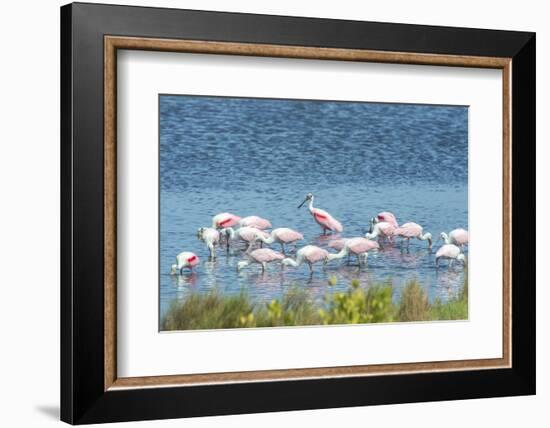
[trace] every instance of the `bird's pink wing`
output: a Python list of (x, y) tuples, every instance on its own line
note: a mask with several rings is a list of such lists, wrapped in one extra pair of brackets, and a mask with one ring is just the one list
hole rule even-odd
[(395, 234), (397, 229), (392, 225), (386, 222), (381, 222), (383, 223), (378, 223), (379, 230), (386, 236), (391, 236)]
[(260, 229), (267, 229), (272, 227), (271, 223), (267, 220), (258, 216), (247, 216), (249, 217), (242, 218), (239, 223), (242, 226), (247, 226), (254, 227)]
[(356, 238), (348, 240), (347, 245), (349, 249), (353, 252), (358, 254), (366, 252), (376, 248), (379, 248), (379, 244), (373, 241), (369, 240), (365, 238)]
[(394, 214), (390, 212), (382, 212), (377, 215), (378, 220), (381, 222), (385, 222), (390, 223), (393, 227), (398, 227), (398, 224), (396, 218)]
[(239, 229), (239, 235), (241, 239), (249, 242), (255, 240), (256, 238), (256, 234), (261, 234), (264, 232), (252, 227), (244, 227)]
[(458, 229), (451, 232), (451, 233), (455, 241), (458, 245), (464, 245), (468, 243), (469, 241), (469, 236), (467, 231), (463, 229)]
[(340, 251), (341, 250), (343, 249), (347, 239), (343, 238), (345, 239), (337, 239), (332, 241), (327, 245), (331, 248), (333, 248)]
[(235, 215), (231, 213), (222, 213), (215, 217), (218, 217), (217, 226), (221, 228), (226, 228), (236, 226), (241, 219), (240, 217)]
[(263, 248), (252, 251), (249, 256), (253, 258), (257, 261), (261, 263), (267, 262), (271, 262), (276, 260), (280, 260), (284, 259), (284, 255), (278, 252), (268, 248)]
[(282, 241), (286, 243), (287, 242), (292, 242), (303, 239), (303, 235), (300, 233), (291, 229), (284, 228), (284, 229), (279, 230), (277, 233), (277, 238)]
[(310, 246), (312, 247), (305, 255), (305, 259), (309, 261), (311, 263), (315, 263), (319, 261), (323, 260), (327, 257), (328, 253), (327, 251), (319, 247), (314, 246)]
[(422, 233), (422, 227), (415, 223), (410, 222), (412, 223), (406, 223), (400, 227), (396, 228), (394, 233), (399, 236), (407, 238), (412, 238), (418, 236)]
[(460, 252), (460, 250), (457, 246), (450, 244), (446, 244), (441, 247), (436, 253), (436, 258), (441, 257), (456, 258)]

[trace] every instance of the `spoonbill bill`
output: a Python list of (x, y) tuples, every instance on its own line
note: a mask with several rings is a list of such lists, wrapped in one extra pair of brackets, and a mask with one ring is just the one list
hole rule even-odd
[(459, 247), (453, 244), (446, 244), (441, 247), (437, 250), (435, 257), (436, 269), (439, 265), (440, 259), (449, 259), (449, 266), (453, 264), (454, 260), (462, 261), (465, 266), (467, 264), (465, 256), (461, 251)]
[(176, 256), (176, 264), (171, 265), (171, 274), (173, 275), (179, 273), (183, 273), (183, 269), (187, 268), (191, 270), (198, 265), (200, 261), (199, 257), (192, 252), (188, 252), (184, 251)]
[(318, 262), (325, 261), (329, 254), (327, 250), (321, 248), (313, 245), (306, 245), (298, 250), (296, 254), (296, 259), (288, 258), (284, 258), (282, 261), (283, 266), (289, 266), (298, 267), (305, 263), (309, 265), (310, 272), (313, 273), (313, 264)]
[(268, 263), (280, 261), (284, 259), (284, 255), (279, 252), (273, 250), (268, 248), (262, 248), (254, 250), (248, 254), (248, 260), (244, 260), (240, 261), (237, 265), (237, 270), (240, 270), (244, 268), (253, 263), (261, 264), (263, 273), (266, 269)]
[(248, 217), (241, 218), (237, 224), (241, 227), (254, 227), (261, 230), (267, 229), (271, 229), (272, 225), (269, 220), (263, 218), (258, 216), (246, 216)]
[(205, 243), (208, 248), (210, 252), (210, 257), (215, 260), (216, 257), (216, 248), (220, 242), (220, 234), (218, 230), (212, 228), (206, 227), (200, 227), (197, 232), (197, 238)]
[(373, 225), (372, 231), (366, 234), (364, 238), (371, 240), (378, 238), (385, 238), (389, 240), (393, 238), (396, 228), (391, 224), (387, 222), (378, 222)]
[(269, 237), (268, 233), (254, 227), (242, 227), (235, 230), (231, 227), (222, 229), (222, 231), (225, 235), (227, 239), (227, 248), (231, 240), (239, 240), (248, 243), (247, 252), (249, 252), (256, 240), (256, 236), (261, 236), (265, 238)]
[(314, 196), (312, 193), (308, 193), (306, 197), (302, 203), (297, 207), (300, 208), (307, 202), (308, 204), (308, 208), (315, 221), (321, 226), (324, 235), (328, 229), (328, 231), (341, 233), (343, 231), (343, 227), (341, 223), (324, 210), (317, 208), (313, 208)]
[(359, 266), (361, 266), (361, 259), (363, 259), (365, 264), (367, 263), (368, 255), (368, 251), (379, 249), (379, 245), (377, 242), (361, 237), (357, 237), (344, 240), (343, 246), (340, 251), (336, 254), (329, 254), (325, 262), (331, 261), (332, 260), (341, 259), (352, 254), (356, 255), (358, 262)]
[(407, 248), (409, 245), (411, 238), (414, 238), (425, 241), (428, 241), (428, 247), (431, 248), (432, 246), (432, 236), (429, 232), (423, 233), (423, 227), (413, 222), (409, 222), (402, 225), (394, 230), (394, 235), (402, 238), (407, 241)]
[(461, 228), (451, 230), (448, 235), (444, 232), (440, 233), (440, 238), (447, 244), (453, 244), (458, 246), (462, 248), (469, 243), (469, 236), (468, 231)]
[(285, 244), (291, 244), (303, 239), (303, 235), (295, 230), (288, 228), (276, 228), (270, 234), (266, 236), (266, 232), (257, 234), (256, 239), (257, 239), (266, 244), (272, 244), (273, 242), (277, 242), (281, 245), (282, 253), (285, 254)]
[(212, 228), (217, 229), (221, 229), (236, 226), (241, 219), (242, 218), (231, 213), (225, 212), (215, 215), (212, 219)]

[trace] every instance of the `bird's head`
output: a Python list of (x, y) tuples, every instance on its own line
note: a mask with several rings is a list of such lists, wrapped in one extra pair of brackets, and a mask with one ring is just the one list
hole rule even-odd
[(178, 267), (177, 264), (172, 264), (171, 267), (171, 275), (176, 275), (178, 271)]
[(239, 271), (245, 267), (249, 264), (249, 262), (245, 260), (238, 262), (237, 267), (237, 271)]
[(467, 265), (467, 260), (464, 254), (462, 254), (462, 253), (458, 255), (456, 259), (459, 261), (463, 261), (461, 262), (465, 265)]
[(200, 241), (201, 240), (203, 239), (203, 236), (205, 229), (204, 227), (199, 227), (201, 228), (198, 228), (197, 233), (197, 237)]
[(308, 193), (305, 198), (303, 202), (297, 207), (300, 208), (306, 203), (310, 201), (313, 201), (314, 197), (315, 196), (311, 193)]
[(446, 233), (445, 232), (441, 232), (439, 236), (439, 240), (446, 241), (447, 239), (448, 238)]

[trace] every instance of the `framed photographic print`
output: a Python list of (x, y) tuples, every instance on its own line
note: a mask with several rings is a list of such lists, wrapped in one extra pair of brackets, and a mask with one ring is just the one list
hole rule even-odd
[(535, 235), (523, 229), (535, 220), (535, 35), (531, 33), (73, 3), (61, 8), (62, 242), (61, 360), (62, 420), (75, 424), (531, 394), (535, 394)]

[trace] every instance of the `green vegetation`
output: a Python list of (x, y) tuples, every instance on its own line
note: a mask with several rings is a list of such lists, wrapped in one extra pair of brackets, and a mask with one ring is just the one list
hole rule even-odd
[[(192, 294), (183, 302), (174, 302), (161, 322), (163, 330), (212, 329), (251, 327), (295, 326), (333, 324), (351, 324), (440, 320), (460, 320), (468, 318), (468, 284), (466, 279), (459, 294), (443, 304), (439, 299), (430, 304), (425, 291), (417, 281), (411, 281), (402, 289), (401, 299), (396, 304), (392, 300), (393, 288), (391, 282), (371, 285), (368, 289), (361, 287), (358, 280), (354, 280), (345, 292), (327, 293), (323, 303), (314, 303), (310, 299), (306, 288), (292, 287), (280, 300), (273, 300), (266, 304), (253, 303), (244, 291), (239, 296), (224, 296), (215, 291), (204, 295)], [(337, 283), (335, 276), (328, 280), (330, 287)]]

